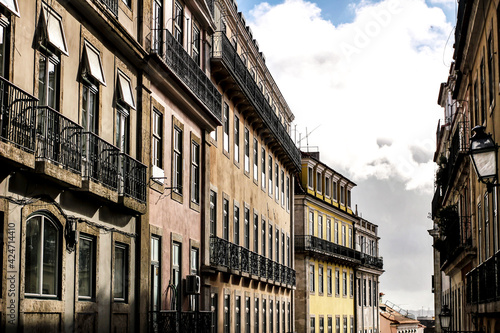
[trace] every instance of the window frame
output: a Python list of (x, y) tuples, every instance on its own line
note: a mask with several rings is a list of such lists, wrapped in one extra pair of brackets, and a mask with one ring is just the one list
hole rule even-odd
[[(97, 240), (95, 236), (87, 234), (81, 233), (79, 237), (78, 250), (78, 301), (95, 301), (96, 289), (96, 262), (96, 248)], [(90, 242), (90, 262), (89, 266), (90, 268), (88, 284), (89, 284), (89, 295), (82, 295), (81, 292), (80, 282), (82, 278), (81, 267), (82, 261), (81, 252), (82, 242)]]
[(192, 133), (191, 134), (191, 156), (190, 189), (191, 193), (190, 198), (190, 202), (191, 208), (199, 210), (201, 202), (201, 165), (201, 140)]
[[(125, 243), (114, 241), (113, 254), (113, 302), (118, 303), (128, 303), (129, 283), (129, 259), (130, 261), (129, 245)], [(117, 271), (117, 250), (123, 251), (123, 260), (121, 268), (122, 270), (122, 277), (119, 282), (117, 279), (118, 274)], [(119, 297), (116, 296), (118, 283), (120, 283), (123, 290), (123, 295)]]

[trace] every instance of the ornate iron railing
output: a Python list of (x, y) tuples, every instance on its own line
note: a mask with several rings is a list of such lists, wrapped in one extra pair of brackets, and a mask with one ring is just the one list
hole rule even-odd
[(381, 269), (383, 269), (383, 259), (379, 257), (376, 257), (362, 253), (361, 255), (362, 263), (363, 265), (367, 265), (375, 267)]
[(251, 251), (244, 247), (232, 243), (224, 239), (219, 238), (215, 236), (211, 236), (210, 241), (210, 265), (217, 267), (223, 267), (257, 276), (261, 278), (272, 280), (276, 282), (291, 285), (295, 285), (295, 272), (292, 268), (282, 265), (256, 253)]
[(200, 67), (185, 50), (183, 46), (177, 42), (174, 37), (168, 29), (153, 29), (149, 36), (152, 54), (157, 54), (172, 72), (192, 91), (194, 95), (198, 97), (218, 120), (222, 122), (222, 96), (210, 79)]
[(48, 106), (38, 107), (38, 113), (36, 130), (37, 136), (37, 158), (49, 160), (59, 165), (76, 173), (80, 173), (82, 165), (82, 127)]
[(147, 166), (127, 155), (128, 154), (121, 153), (120, 156), (120, 176), (123, 186), (122, 186), (120, 195), (123, 195), (131, 197), (145, 204), (146, 199), (147, 177)]
[[(472, 248), (472, 235), (471, 216), (458, 216), (458, 212), (456, 218), (457, 219), (450, 220), (446, 222), (448, 225), (442, 227), (442, 239), (437, 240), (434, 246), (440, 253), (440, 263), (442, 267), (446, 262), (450, 262), (453, 260), (461, 253), (465, 250)], [(443, 218), (442, 223), (445, 223)]]
[(118, 1), (120, 0), (100, 0), (100, 2), (104, 4), (110, 12), (112, 12), (117, 18), (118, 16)]
[(218, 31), (213, 36), (212, 59), (221, 59), (225, 66), (229, 70), (248, 99), (265, 125), (287, 153), (290, 158), (298, 169), (300, 169), (301, 163), (301, 156), (299, 151), (293, 142), (288, 133), (276, 114), (272, 107), (267, 100), (238, 54), (224, 32)]
[(34, 153), (35, 147), (35, 133), (36, 111), (38, 100), (28, 93), (14, 85), (3, 77), (0, 77), (0, 139), (11, 143), (24, 150)]
[(90, 132), (84, 132), (82, 136), (83, 143), (82, 146), (83, 154), (85, 161), (85, 167), (84, 177), (100, 183), (114, 190), (118, 190), (118, 166), (119, 150), (118, 148), (103, 140), (95, 134)]
[(361, 261), (361, 253), (353, 249), (336, 244), (330, 241), (325, 240), (314, 236), (308, 235), (295, 235), (295, 247), (296, 251), (308, 251), (319, 254), (329, 256), (341, 256), (357, 261)]
[(172, 310), (164, 310), (160, 311), (150, 311), (150, 332), (154, 333), (158, 332), (165, 333), (210, 333), (212, 324), (212, 312), (206, 311), (183, 312)]
[(469, 272), (466, 277), (467, 288), (466, 291), (466, 300), (468, 304), (486, 303), (500, 300), (500, 252), (497, 253), (481, 264)]

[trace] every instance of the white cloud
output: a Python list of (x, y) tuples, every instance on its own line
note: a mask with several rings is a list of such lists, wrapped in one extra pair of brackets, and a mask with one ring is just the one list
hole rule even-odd
[[(320, 125), (309, 137), (309, 146), (319, 146), (322, 159), (331, 165), (349, 171), (355, 181), (373, 176), (382, 179), (395, 178), (405, 182), (407, 190), (416, 189), (431, 192), (434, 166), (432, 160), (436, 124), (442, 113), (436, 102), (440, 83), (446, 80), (449, 68), (442, 61), (451, 59), (450, 43), (445, 47), (452, 28), (441, 9), (427, 6), (423, 0), (387, 0), (376, 3), (364, 1), (354, 7), (355, 17), (353, 22), (335, 26), (321, 16), (321, 10), (316, 4), (302, 0), (288, 0), (275, 6), (265, 3), (255, 6), (248, 20), (266, 58), (272, 74), (296, 117), (297, 128), (304, 136), (306, 126), (310, 130)], [(381, 140), (392, 144), (380, 144)]]

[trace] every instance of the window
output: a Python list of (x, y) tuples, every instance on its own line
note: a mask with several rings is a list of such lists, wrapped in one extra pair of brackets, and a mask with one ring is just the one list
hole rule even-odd
[(118, 70), (118, 81), (117, 79), (118, 87), (118, 103), (131, 109), (135, 109), (135, 104), (133, 96), (133, 92), (130, 79), (125, 75), (122, 71)]
[(25, 292), (27, 296), (41, 296), (49, 298), (55, 298), (59, 296), (59, 290), (61, 267), (60, 268), (61, 256), (60, 243), (61, 239), (60, 228), (52, 219), (45, 215), (34, 215), (27, 220), (26, 229), (25, 275)]
[(309, 235), (314, 236), (314, 213), (313, 211), (309, 211)]
[(322, 239), (323, 237), (323, 216), (319, 214), (318, 215), (318, 237)]
[(235, 296), (235, 333), (240, 333), (241, 331), (241, 313), (240, 311), (241, 307), (241, 303), (240, 296)]
[(328, 317), (327, 320), (327, 333), (332, 333), (333, 325), (333, 319), (332, 317)]
[(331, 242), (331, 220), (329, 219), (327, 219), (326, 228), (326, 237), (327, 241)]
[(266, 305), (266, 301), (264, 298), (262, 301), (262, 314), (263, 312), (262, 321), (262, 332), (267, 332), (267, 314)]
[(152, 50), (162, 55), (163, 49), (163, 6), (162, 4), (163, 0), (153, 0), (152, 16), (153, 18), (152, 32)]
[(266, 159), (265, 150), (262, 146), (261, 153), (261, 183), (262, 189), (265, 189), (266, 185)]
[(173, 191), (182, 196), (182, 190), (183, 158), (183, 136), (182, 138), (183, 133), (182, 129), (174, 125), (173, 138), (173, 146), (172, 173)]
[(319, 171), (318, 173), (317, 171), (316, 176), (317, 174), (316, 181), (317, 192), (321, 193), (322, 191), (322, 175)]
[(212, 322), (211, 333), (218, 333), (218, 294), (216, 293), (211, 293), (211, 302)]
[(279, 168), (277, 163), (275, 163), (275, 200), (278, 201), (279, 201)]
[(47, 47), (41, 46), (40, 48), (39, 59), (38, 92), (39, 104), (42, 106), (48, 106), (58, 111), (59, 80), (60, 64), (60, 57), (51, 45), (47, 45)]
[(342, 225), (342, 245), (345, 246), (347, 245), (346, 238), (346, 225)]
[(343, 316), (343, 333), (347, 333), (347, 316)]
[[(175, 242), (173, 242), (172, 245), (172, 281), (173, 284), (176, 288), (176, 290), (179, 290), (181, 282), (181, 243)], [(179, 309), (180, 293), (178, 293), (178, 297), (175, 301), (175, 306), (172, 306), (172, 309)]]
[(100, 53), (96, 48), (89, 43), (90, 42), (84, 41), (84, 48), (83, 61), (84, 61), (82, 73), (82, 77), (87, 80), (94, 80), (101, 84), (105, 86), (106, 84), (102, 65)]
[(367, 306), (367, 294), (366, 296), (367, 289), (366, 282), (366, 278), (363, 278), (363, 305), (366, 306)]
[(116, 133), (115, 142), (116, 146), (119, 148), (120, 152), (128, 153), (128, 149), (129, 143), (128, 144), (129, 132), (129, 113), (127, 109), (117, 105), (116, 114), (115, 135)]
[(273, 190), (273, 160), (271, 155), (269, 153), (268, 160), (268, 168), (269, 166), (268, 175), (269, 186), (268, 187), (269, 195), (272, 196)]
[(340, 187), (340, 203), (341, 205), (345, 205), (345, 188), (342, 184)]
[[(8, 77), (8, 73), (7, 73), (9, 65), (9, 51), (10, 29), (10, 23), (8, 19), (6, 20), (0, 20), (0, 76), (4, 77)], [(16, 1), (18, 0), (13, 0)]]
[(350, 227), (349, 226), (348, 233), (349, 233), (348, 238), (348, 246), (349, 248), (353, 248), (353, 229)]
[(259, 221), (258, 214), (254, 213), (254, 252), (257, 253), (258, 253), (258, 240), (259, 236), (258, 225)]
[(370, 280), (368, 280), (368, 305), (371, 306), (372, 306), (372, 281)]
[(245, 300), (245, 333), (250, 333), (251, 328), (250, 319), (250, 297), (246, 297)]
[(246, 249), (250, 249), (250, 212), (249, 208), (245, 207), (244, 210), (244, 245)]
[(275, 228), (275, 261), (278, 262), (279, 262), (279, 235), (280, 235), (277, 225)]
[(262, 219), (262, 223), (261, 234), (262, 232), (261, 243), (262, 251), (261, 253), (264, 257), (266, 254), (266, 223), (263, 217)]
[(160, 255), (161, 251), (160, 246), (160, 238), (155, 236), (151, 236), (151, 273), (152, 277), (151, 282), (151, 311), (159, 311), (160, 309), (161, 292), (160, 285)]
[(200, 66), (200, 59), (201, 61), (200, 53), (201, 37), (200, 30), (197, 26), (193, 24), (192, 47), (192, 57), (198, 66)]
[(309, 290), (310, 292), (314, 292), (315, 290), (315, 283), (314, 278), (315, 280), (314, 271), (314, 264), (313, 264), (309, 266), (309, 282), (310, 286)]
[(253, 160), (253, 178), (255, 182), (258, 182), (258, 141), (255, 137), (254, 139), (254, 143)]
[(114, 247), (115, 255), (114, 261), (113, 290), (114, 290), (113, 295), (115, 302), (127, 302), (128, 276), (128, 247), (126, 244), (118, 243), (116, 242)]
[(351, 190), (347, 190), (347, 207), (349, 207), (350, 209), (351, 205)]
[(332, 199), (335, 201), (337, 201), (338, 185), (339, 184), (335, 181), (333, 181), (332, 186)]
[(191, 202), (197, 205), (201, 204), (200, 203), (200, 146), (197, 140), (192, 140), (191, 145)]
[(324, 290), (323, 275), (323, 266), (320, 265), (318, 271), (318, 290), (319, 294), (323, 294)]
[(123, 3), (129, 8), (131, 8), (132, 0), (122, 0)]
[(350, 316), (350, 333), (354, 333), (354, 317), (352, 316)]
[(227, 241), (229, 241), (229, 203), (228, 199), (224, 198), (223, 201), (223, 238)]
[(245, 173), (249, 174), (250, 170), (250, 147), (249, 136), (249, 132), (248, 128), (245, 127), (244, 132), (244, 169)]
[(271, 300), (269, 300), (269, 333), (273, 333), (274, 331), (274, 320), (273, 307), (273, 301)]
[(217, 202), (217, 193), (211, 190), (210, 193), (210, 236), (214, 236), (218, 233), (216, 232), (217, 226), (217, 208), (216, 210)]
[(227, 103), (224, 103), (224, 107), (223, 130), (223, 147), (225, 152), (229, 154), (229, 107)]
[(350, 296), (351, 298), (354, 297), (354, 277), (353, 273), (350, 273)]
[(281, 234), (281, 264), (284, 265), (285, 265), (285, 236), (283, 231)]
[(289, 267), (291, 267), (291, 263), (290, 265), (291, 259), (291, 252), (290, 241), (290, 237), (291, 236), (287, 235), (287, 265)]
[(310, 318), (310, 333), (314, 333), (316, 332), (315, 329), (315, 318), (316, 317), (312, 316)]
[(18, 17), (20, 17), (18, 2), (17, 0), (0, 0), (0, 4), (2, 5), (13, 14), (17, 16)]
[(276, 301), (276, 332), (279, 333), (280, 331), (280, 303), (277, 299)]
[(183, 31), (184, 27), (183, 25), (184, 21), (183, 8), (181, 4), (177, 1), (175, 1), (174, 8), (173, 26), (174, 37), (177, 42), (182, 45), (183, 45)]
[(230, 333), (230, 314), (230, 296), (229, 294), (225, 294), (224, 297), (224, 316), (223, 321), (224, 329), (224, 333)]
[(347, 272), (345, 271), (343, 271), (343, 295), (344, 297), (347, 296)]
[(340, 292), (340, 279), (339, 270), (337, 267), (335, 270), (335, 292), (336, 296), (339, 296)]
[(337, 244), (339, 243), (338, 234), (338, 223), (336, 220), (334, 223), (334, 243)]
[(99, 103), (98, 102), (98, 84), (106, 85), (104, 75), (100, 54), (100, 52), (85, 40), (84, 47), (82, 71), (82, 79), (83, 83), (82, 90), (82, 126), (84, 131), (88, 132), (97, 133), (97, 127), (98, 119), (97, 112)]
[(240, 235), (239, 212), (239, 208), (235, 203), (234, 208), (234, 215), (233, 220), (234, 224), (233, 225), (234, 231), (233, 240), (234, 244), (238, 245), (240, 244), (239, 237), (240, 239)]
[(336, 319), (336, 333), (340, 333), (340, 317), (338, 316), (334, 319)]
[(488, 194), (487, 192), (484, 196), (484, 206), (483, 204), (484, 212), (484, 244), (485, 244), (484, 248), (485, 252), (485, 259), (488, 259), (490, 256), (490, 249), (489, 242), (490, 238), (489, 233), (490, 226), (489, 211), (489, 199)]
[(239, 163), (240, 161), (239, 140), (240, 142), (239, 137), (240, 133), (239, 132), (239, 119), (235, 114), (234, 119), (234, 159), (236, 163)]
[(273, 225), (269, 224), (268, 229), (268, 238), (269, 246), (268, 253), (269, 259), (271, 259), (272, 261), (273, 255), (273, 247), (272, 236), (273, 238), (272, 226)]
[[(158, 110), (154, 108), (153, 111), (153, 117), (152, 121), (153, 125), (152, 152), (152, 165), (161, 169), (163, 168), (163, 116)], [(159, 181), (163, 182), (163, 178)]]
[(486, 118), (486, 91), (485, 72), (484, 59), (482, 59), (480, 65), (480, 96), (481, 106), (480, 104), (481, 110), (481, 124), (485, 122)]
[(319, 333), (324, 333), (324, 317), (319, 317)]
[(330, 295), (332, 294), (332, 270), (329, 266), (327, 269), (327, 294)]
[(325, 177), (325, 196), (330, 197), (330, 179), (329, 177)]
[(290, 207), (290, 179), (288, 175), (286, 178), (286, 208), (287, 212), (289, 211)]
[(254, 299), (254, 305), (255, 307), (254, 312), (255, 310), (254, 323), (254, 333), (258, 333), (259, 331), (259, 323), (260, 325), (259, 318), (259, 299), (257, 298)]
[(79, 239), (78, 254), (78, 296), (79, 300), (90, 300), (94, 299), (95, 293), (95, 269), (96, 265), (95, 250), (95, 239), (94, 237), (82, 234)]
[(68, 50), (66, 40), (62, 23), (62, 18), (51, 8), (44, 3), (43, 2), (42, 7), (43, 34), (44, 41), (49, 43), (63, 54), (68, 55)]

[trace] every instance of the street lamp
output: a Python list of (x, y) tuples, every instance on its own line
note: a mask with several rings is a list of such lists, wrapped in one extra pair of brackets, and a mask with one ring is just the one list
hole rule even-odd
[(452, 317), (451, 311), (448, 306), (447, 304), (443, 305), (441, 312), (439, 315), (440, 325), (445, 331), (450, 327), (451, 319), (451, 315)]
[(469, 152), (475, 170), (478, 177), (479, 181), (487, 185), (488, 190), (490, 193), (493, 187), (498, 185), (494, 184), (497, 178), (497, 153), (498, 147), (490, 134), (485, 133), (485, 126), (476, 126), (471, 130), (474, 134), (470, 140), (470, 147)]

